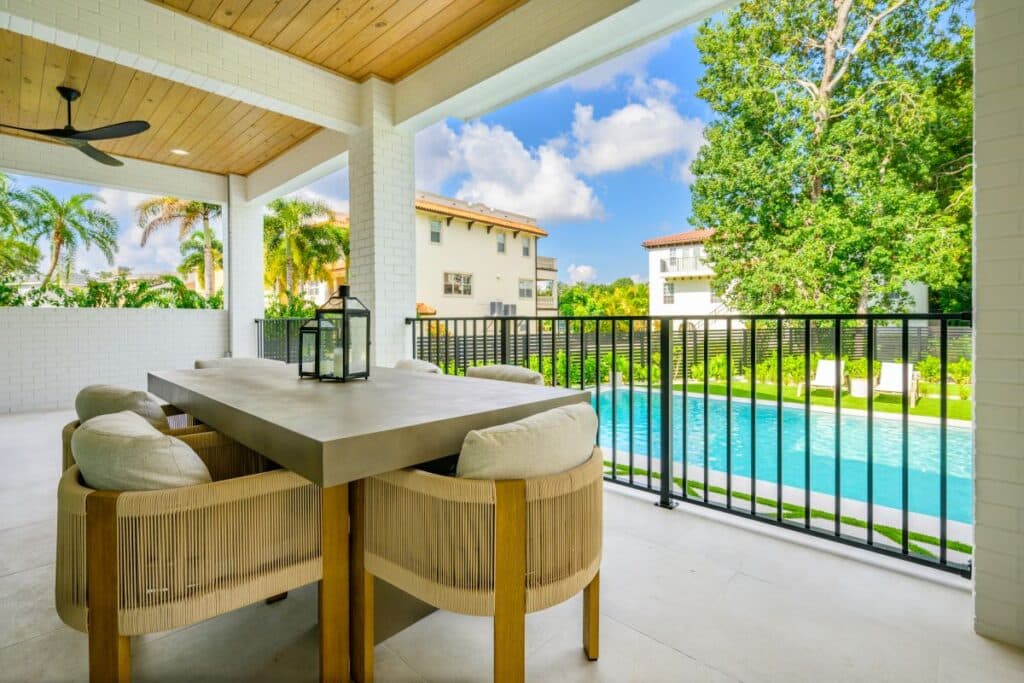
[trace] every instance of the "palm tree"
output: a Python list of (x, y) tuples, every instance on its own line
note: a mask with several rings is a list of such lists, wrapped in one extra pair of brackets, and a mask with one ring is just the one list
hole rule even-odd
[(215, 238), (211, 225), (211, 219), (221, 216), (221, 205), (166, 196), (157, 197), (141, 202), (136, 208), (138, 224), (143, 231), (140, 244), (144, 246), (155, 231), (176, 224), (179, 229), (179, 241), (184, 241), (196, 230), (197, 226), (202, 225), (201, 233), (203, 241), (205, 288), (207, 296), (212, 296), (214, 292), (214, 244)]
[[(195, 231), (186, 240), (181, 243), (180, 248), (182, 259), (178, 267), (179, 274), (186, 276), (192, 272), (196, 273), (198, 282), (206, 282), (205, 276), (207, 271), (206, 262), (207, 249), (205, 235), (200, 231)], [(213, 239), (211, 243), (210, 251), (215, 269), (223, 269), (223, 246), (221, 240)]]
[(348, 227), (333, 221), (332, 213), (327, 205), (322, 202), (291, 198), (275, 199), (269, 206), (270, 212), (264, 216), (264, 248), (265, 268), (267, 281), (274, 284), (278, 291), (294, 296), (303, 282), (329, 279), (329, 267), (342, 258), (348, 258)]
[(32, 187), (27, 191), (25, 201), (27, 221), (27, 232), (35, 242), (44, 237), (50, 241), (50, 265), (42, 283), (44, 287), (48, 285), (59, 265), (63, 266), (62, 271), (70, 274), (76, 255), (81, 247), (97, 247), (112, 265), (117, 248), (118, 225), (114, 217), (107, 212), (89, 207), (91, 202), (103, 202), (99, 197), (88, 193), (75, 194), (63, 201), (42, 187)]
[(25, 227), (25, 195), (14, 188), (8, 176), (0, 173), (0, 277), (6, 279), (33, 272), (36, 268), (40, 257), (38, 249), (22, 237)]

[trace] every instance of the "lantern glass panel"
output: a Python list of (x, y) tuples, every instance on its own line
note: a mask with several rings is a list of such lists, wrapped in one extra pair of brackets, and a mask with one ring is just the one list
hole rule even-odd
[(354, 375), (368, 372), (368, 348), (369, 326), (369, 315), (352, 310), (347, 318), (348, 328), (347, 340), (348, 344), (349, 362), (348, 373)]
[(316, 366), (318, 337), (317, 332), (319, 321), (314, 318), (305, 322), (300, 330), (299, 365), (300, 376), (316, 376), (317, 369)]

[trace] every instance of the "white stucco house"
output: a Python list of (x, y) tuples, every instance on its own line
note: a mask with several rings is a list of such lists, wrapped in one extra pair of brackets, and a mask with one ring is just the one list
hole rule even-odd
[(692, 230), (647, 240), (642, 243), (648, 254), (649, 309), (652, 316), (684, 316), (727, 315), (733, 313), (710, 288), (714, 272), (705, 262), (704, 242), (713, 234), (714, 230)]

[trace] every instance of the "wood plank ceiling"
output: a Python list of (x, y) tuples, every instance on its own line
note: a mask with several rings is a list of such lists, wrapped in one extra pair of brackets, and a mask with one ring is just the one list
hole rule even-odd
[[(63, 84), (82, 91), (82, 97), (72, 106), (73, 126), (83, 130), (125, 120), (141, 119), (149, 121), (152, 127), (142, 134), (118, 140), (93, 143), (97, 148), (114, 155), (148, 160), (202, 171), (247, 174), (320, 129), (314, 125), (66, 49), (5, 30), (0, 30), (0, 123), (33, 128), (64, 127), (67, 109), (54, 88)], [(171, 149), (187, 150), (189, 155), (178, 156)], [(4, 134), (18, 134), (5, 128)]]
[(151, 0), (269, 46), (283, 51), (353, 79), (363, 80), (371, 74), (395, 82), (441, 54), (526, 0)]

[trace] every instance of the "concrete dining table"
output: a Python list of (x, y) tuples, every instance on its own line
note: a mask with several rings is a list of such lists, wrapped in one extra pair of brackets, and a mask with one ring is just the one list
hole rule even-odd
[(373, 627), (373, 615), (362, 613), (373, 584), (358, 585), (349, 576), (362, 576), (364, 478), (420, 464), (458, 452), (467, 432), (517, 420), (556, 407), (590, 400), (590, 392), (373, 367), (369, 379), (341, 383), (299, 379), (296, 367), (282, 364), (280, 368), (246, 367), (151, 372), (148, 376), (148, 390), (204, 423), (322, 487), (321, 529), (323, 572), (320, 588), (320, 679), (326, 681), (365, 681), (374, 653), (349, 644), (372, 642), (361, 630)]

